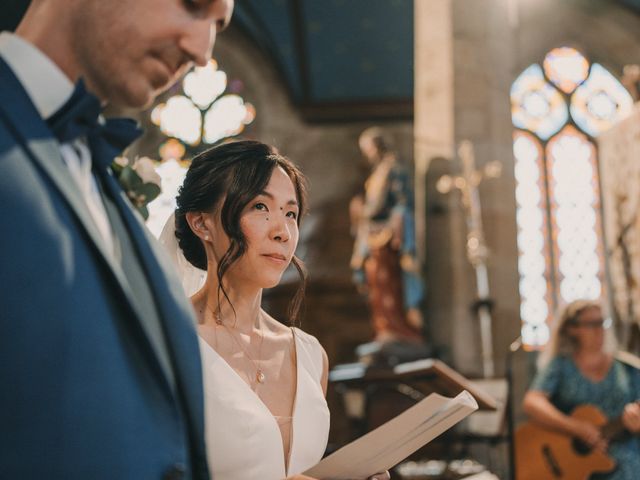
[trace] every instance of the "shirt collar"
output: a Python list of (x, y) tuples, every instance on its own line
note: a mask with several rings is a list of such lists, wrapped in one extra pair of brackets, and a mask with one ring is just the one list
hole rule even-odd
[(23, 86), (43, 119), (47, 119), (63, 106), (73, 93), (74, 85), (54, 62), (34, 45), (15, 34), (8, 32), (0, 32), (0, 55), (9, 66)]

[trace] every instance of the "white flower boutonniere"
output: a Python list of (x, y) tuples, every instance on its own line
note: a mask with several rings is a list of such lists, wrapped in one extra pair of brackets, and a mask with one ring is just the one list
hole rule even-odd
[(154, 161), (147, 157), (140, 157), (132, 161), (125, 157), (117, 157), (112, 164), (112, 169), (115, 175), (132, 204), (145, 220), (149, 217), (147, 205), (157, 197), (161, 192), (161, 177), (156, 173)]

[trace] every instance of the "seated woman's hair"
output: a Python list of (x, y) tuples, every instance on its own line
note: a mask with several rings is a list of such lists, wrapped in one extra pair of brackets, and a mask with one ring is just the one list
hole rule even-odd
[(601, 305), (598, 301), (585, 299), (578, 299), (566, 304), (560, 311), (558, 322), (558, 328), (563, 329), (571, 325), (575, 325), (579, 320), (582, 313), (587, 310), (593, 308), (597, 308), (602, 309)]
[[(279, 167), (285, 171), (291, 180), (295, 189), (300, 212), (296, 220), (299, 226), (306, 209), (307, 198), (305, 177), (295, 165), (271, 146), (257, 141), (235, 141), (218, 146), (205, 151), (194, 158), (177, 197), (177, 206), (175, 214), (176, 237), (186, 259), (194, 266), (203, 270), (207, 270), (207, 259), (203, 244), (191, 229), (186, 219), (187, 212), (208, 212), (219, 211), (222, 226), (230, 241), (230, 246), (220, 260), (216, 273), (220, 291), (229, 299), (222, 284), (223, 276), (230, 266), (244, 254), (247, 248), (247, 242), (240, 225), (241, 214), (248, 203), (265, 190), (275, 169)], [(298, 271), (301, 281), (297, 291), (289, 307), (289, 321), (295, 322), (298, 316), (306, 282), (306, 272), (303, 264), (295, 255), (291, 261)]]
[[(587, 310), (594, 308), (603, 309), (602, 305), (598, 300), (582, 299), (577, 299), (560, 307), (555, 317), (554, 323), (552, 326), (550, 338), (545, 348), (541, 353), (538, 359), (538, 367), (541, 368), (548, 364), (554, 357), (571, 355), (577, 348), (576, 340), (570, 334), (569, 328), (574, 325), (580, 320), (580, 316)], [(617, 348), (617, 343), (613, 333), (608, 331), (605, 335), (605, 351), (613, 353)]]

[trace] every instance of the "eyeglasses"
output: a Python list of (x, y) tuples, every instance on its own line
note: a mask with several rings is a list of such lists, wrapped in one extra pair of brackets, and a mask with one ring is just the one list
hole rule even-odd
[(582, 327), (592, 329), (606, 329), (610, 328), (613, 320), (609, 317), (605, 319), (594, 320), (590, 321), (577, 321), (571, 322), (571, 325), (578, 327)]

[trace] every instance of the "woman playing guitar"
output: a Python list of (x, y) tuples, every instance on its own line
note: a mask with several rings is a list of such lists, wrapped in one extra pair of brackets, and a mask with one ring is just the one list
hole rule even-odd
[[(548, 429), (577, 439), (598, 452), (605, 452), (615, 460), (615, 467), (611, 472), (588, 477), (611, 480), (631, 480), (640, 478), (640, 443), (637, 437), (628, 435), (614, 442), (605, 431), (579, 415), (570, 415), (577, 407), (587, 404), (597, 407), (609, 420), (619, 416), (620, 429), (632, 433), (640, 433), (640, 405), (636, 402), (640, 397), (640, 371), (615, 358), (615, 340), (612, 333), (607, 330), (611, 322), (604, 318), (601, 306), (594, 301), (578, 300), (567, 305), (563, 310), (554, 328), (550, 342), (540, 358), (540, 369), (524, 398), (523, 407), (525, 412), (535, 423)], [(553, 452), (542, 449), (555, 473), (546, 478), (567, 478), (553, 462), (560, 463), (563, 458), (552, 458)], [(526, 465), (518, 465), (518, 470), (526, 472)], [(524, 463), (522, 459), (527, 457), (520, 456), (517, 461)], [(567, 456), (561, 453), (558, 457)], [(565, 471), (573, 468), (565, 467)], [(532, 455), (535, 449), (530, 449)]]

